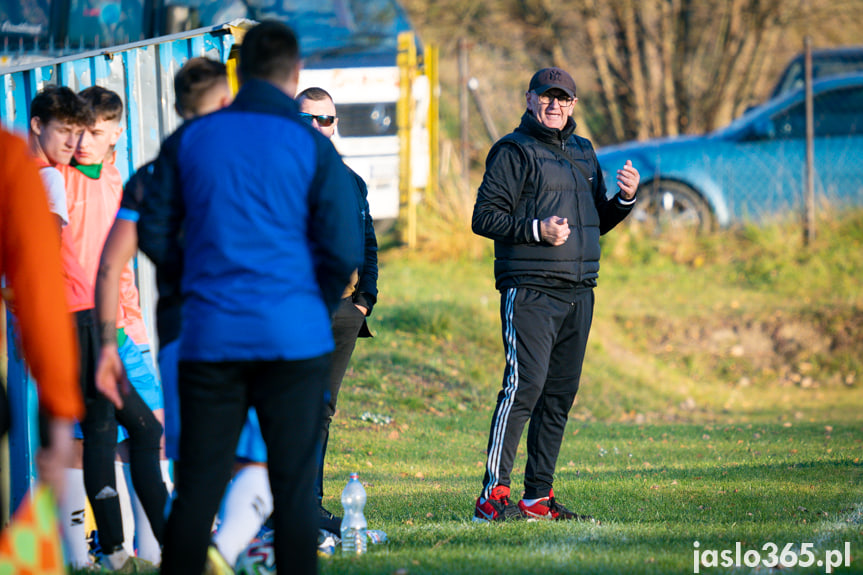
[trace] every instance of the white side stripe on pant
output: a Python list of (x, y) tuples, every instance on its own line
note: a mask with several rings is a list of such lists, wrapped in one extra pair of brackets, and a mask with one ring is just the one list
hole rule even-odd
[(508, 420), (519, 384), (518, 365), (515, 328), (513, 324), (513, 311), (517, 288), (509, 288), (506, 293), (504, 321), (504, 341), (507, 376), (504, 383), (505, 396), (497, 412), (493, 423), (492, 442), (488, 455), (487, 470), (489, 474), (489, 481), (485, 488), (484, 496), (488, 498), (492, 489), (497, 486), (499, 478), (501, 453), (503, 448)]

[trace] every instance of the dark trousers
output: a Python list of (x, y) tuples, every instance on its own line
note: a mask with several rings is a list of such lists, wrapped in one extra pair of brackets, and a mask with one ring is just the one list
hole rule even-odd
[(116, 488), (115, 465), (118, 423), (124, 426), (129, 434), (130, 456), (130, 468), (133, 486), (141, 501), (156, 538), (161, 543), (164, 529), (164, 514), (167, 492), (161, 473), (159, 454), (162, 426), (133, 387), (125, 397), (123, 409), (119, 410), (95, 388), (95, 371), (99, 350), (98, 337), (93, 310), (75, 312), (80, 357), (80, 376), (86, 411), (81, 427), (83, 435), (83, 469), (85, 489), (92, 508), (102, 550), (107, 554), (117, 550), (124, 542), (120, 505)]
[(181, 425), (175, 489), (176, 495), (166, 527), (161, 573), (183, 575), (203, 573), (212, 523), (232, 472), (236, 445), (250, 405), (256, 408), (268, 454), (268, 470), (274, 501), (275, 556), (279, 573), (316, 574), (317, 564), (316, 547), (318, 520), (313, 492), (319, 454), (318, 442), (325, 381), (330, 368), (329, 354), (307, 360), (291, 361), (179, 362), (180, 419)]
[(341, 302), (332, 320), (332, 330), (335, 346), (332, 356), (327, 391), (325, 395), (324, 415), (321, 427), (321, 454), (316, 482), (316, 494), (319, 504), (323, 497), (323, 476), (324, 460), (327, 450), (329, 434), (329, 427), (336, 410), (337, 397), (361, 328), (365, 320), (363, 313), (355, 307), (351, 298), (345, 298)]
[(554, 471), (569, 413), (577, 393), (593, 313), (594, 295), (591, 288), (581, 292), (570, 301), (564, 301), (529, 288), (511, 288), (502, 293), (501, 304), (502, 333), (506, 360), (502, 387), (492, 419), (482, 496), (487, 498), (497, 485), (508, 486), (516, 452), (525, 424), (530, 419), (527, 442), (527, 462), (525, 472), (525, 498), (532, 499), (548, 496), (552, 487)]

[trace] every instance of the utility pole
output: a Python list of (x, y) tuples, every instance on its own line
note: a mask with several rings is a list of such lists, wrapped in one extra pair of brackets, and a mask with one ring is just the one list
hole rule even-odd
[(469, 119), (468, 110), (469, 106), (468, 85), (469, 78), (468, 57), (468, 46), (465, 38), (461, 38), (458, 45), (459, 75), (459, 106), (460, 114), (462, 170), (463, 186), (465, 193), (470, 193), (470, 166)]
[(806, 136), (806, 153), (805, 160), (806, 166), (805, 199), (804, 204), (805, 208), (804, 219), (805, 226), (804, 245), (809, 247), (815, 240), (815, 207), (814, 184), (814, 118), (812, 84), (812, 38), (807, 35), (804, 40), (805, 66), (804, 70), (805, 94)]

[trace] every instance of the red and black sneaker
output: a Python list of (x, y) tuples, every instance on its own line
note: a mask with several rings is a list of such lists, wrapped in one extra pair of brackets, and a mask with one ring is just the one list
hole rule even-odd
[(512, 503), (509, 498), (510, 492), (510, 487), (499, 485), (492, 490), (491, 495), (488, 499), (481, 497), (477, 499), (473, 521), (480, 522), (490, 522), (509, 521), (523, 519), (523, 515), (518, 506)]
[(518, 506), (520, 511), (528, 520), (533, 519), (554, 520), (561, 521), (577, 521), (594, 522), (594, 518), (589, 515), (581, 515), (571, 511), (561, 504), (556, 501), (552, 489), (548, 497), (542, 498), (529, 506), (525, 505), (524, 501), (519, 501)]

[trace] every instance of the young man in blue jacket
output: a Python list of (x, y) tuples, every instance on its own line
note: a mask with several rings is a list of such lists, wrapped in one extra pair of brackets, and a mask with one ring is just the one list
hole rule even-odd
[(333, 345), (330, 318), (353, 271), (362, 265), (360, 230), (350, 176), (330, 141), (300, 119), (294, 96), (300, 67), (298, 42), (292, 31), (282, 23), (267, 20), (248, 31), (240, 49), (239, 75), (243, 84), (231, 106), (186, 124), (164, 142), (147, 184), (138, 224), (139, 246), (156, 264), (161, 281), (180, 286), (183, 303), (179, 373), (181, 432), (174, 501), (166, 528), (162, 574), (202, 573), (206, 559), (210, 528), (232, 470), (235, 449), (249, 406), (255, 406), (269, 454), (269, 474), (274, 500), (275, 555), (278, 571), (315, 574), (318, 519), (314, 490), (323, 399)]

